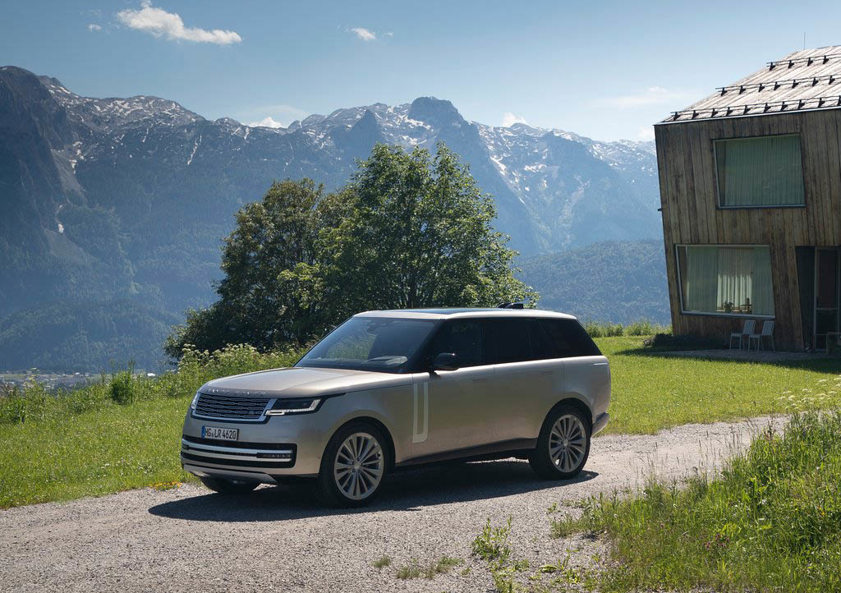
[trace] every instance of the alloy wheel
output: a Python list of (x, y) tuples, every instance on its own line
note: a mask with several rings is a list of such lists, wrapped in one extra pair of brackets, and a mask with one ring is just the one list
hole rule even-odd
[(585, 428), (581, 420), (576, 415), (566, 414), (559, 417), (552, 427), (549, 438), (549, 452), (551, 460), (558, 470), (566, 473), (575, 470), (582, 462), (585, 456), (587, 436)]
[(345, 439), (339, 447), (335, 459), (333, 473), (336, 485), (342, 495), (351, 500), (360, 501), (371, 495), (377, 488), (384, 474), (385, 459), (381, 445), (376, 438), (366, 432), (358, 432), (352, 434)]

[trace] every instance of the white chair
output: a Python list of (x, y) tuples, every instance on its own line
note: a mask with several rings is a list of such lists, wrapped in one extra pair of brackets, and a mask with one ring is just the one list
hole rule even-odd
[[(740, 332), (732, 332), (730, 335), (729, 347), (732, 349), (733, 342), (734, 338), (738, 338), (738, 346), (741, 350), (744, 336), (749, 336), (755, 333), (755, 320), (749, 319), (750, 320), (745, 320), (743, 328)], [(748, 340), (748, 348), (750, 344)]]
[(751, 346), (751, 343), (755, 340), (757, 344), (757, 352), (762, 348), (764, 339), (766, 338), (770, 339), (772, 350), (775, 351), (775, 345), (773, 336), (774, 324), (775, 322), (771, 320), (766, 320), (763, 325), (761, 333), (751, 332), (748, 338), (748, 350)]

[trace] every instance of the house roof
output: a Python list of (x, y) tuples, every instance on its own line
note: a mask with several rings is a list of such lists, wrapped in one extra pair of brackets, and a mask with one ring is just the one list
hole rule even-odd
[(720, 87), (715, 93), (683, 110), (675, 112), (660, 123), (664, 124), (690, 121), (825, 109), (841, 108), (841, 45), (793, 52), (780, 60), (770, 62), (762, 69), (728, 86)]

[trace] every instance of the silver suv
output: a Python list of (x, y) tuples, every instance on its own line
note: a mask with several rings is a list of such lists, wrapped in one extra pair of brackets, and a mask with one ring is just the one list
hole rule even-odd
[(576, 477), (587, 461), (591, 436), (606, 427), (610, 394), (609, 363), (574, 317), (548, 311), (503, 309), (431, 309), (362, 312), (345, 322), (312, 348), (294, 367), (244, 374), (210, 381), (198, 390), (184, 421), (181, 454), (182, 466), (213, 490), (224, 493), (249, 492), (260, 482), (277, 483), (291, 476), (317, 478), (319, 496), (330, 505), (355, 506), (366, 504), (376, 494), (386, 473), (395, 468), (453, 459), (527, 458), (541, 478), (560, 479)]

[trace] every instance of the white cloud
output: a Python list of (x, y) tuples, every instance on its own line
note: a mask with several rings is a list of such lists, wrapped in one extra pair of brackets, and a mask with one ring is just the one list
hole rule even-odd
[(87, 25), (88, 30), (92, 32), (97, 32), (102, 30), (102, 28), (100, 25), (93, 23)]
[(164, 37), (169, 40), (178, 41), (182, 40), (200, 43), (211, 43), (221, 45), (240, 43), (242, 39), (239, 34), (233, 31), (216, 29), (208, 30), (197, 28), (186, 27), (180, 15), (167, 12), (160, 8), (153, 7), (149, 0), (143, 0), (140, 10), (125, 9), (117, 13), (117, 19), (123, 24), (130, 28), (148, 33), (156, 37)]
[(642, 141), (651, 141), (655, 139), (654, 129), (653, 126), (644, 126), (638, 130), (637, 134), (636, 139)]
[(517, 123), (528, 124), (526, 119), (511, 112), (505, 112), (503, 116), (502, 123), (502, 127), (509, 127)]
[(377, 40), (376, 34), (368, 29), (360, 27), (352, 28), (351, 27), (350, 32), (354, 33), (358, 38), (362, 40), (368, 42)]
[(248, 123), (245, 125), (252, 127), (282, 128), (286, 127), (282, 123), (275, 120), (270, 116), (268, 116), (259, 121)]
[(634, 94), (613, 97), (602, 100), (603, 104), (621, 109), (630, 109), (664, 105), (687, 100), (694, 95), (685, 91), (677, 91), (655, 86)]

